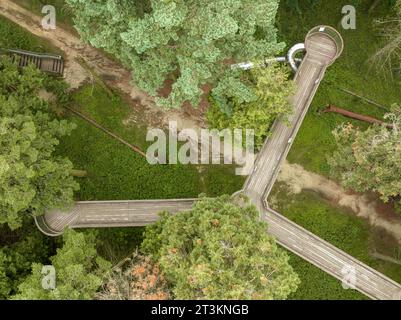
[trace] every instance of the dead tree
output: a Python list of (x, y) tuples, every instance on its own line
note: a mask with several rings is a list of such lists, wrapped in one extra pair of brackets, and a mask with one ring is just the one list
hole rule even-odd
[(335, 113), (340, 114), (346, 117), (366, 122), (374, 124), (386, 125), (389, 129), (393, 129), (393, 124), (390, 124), (376, 118), (368, 116), (355, 113), (338, 107), (330, 104), (324, 111), (326, 113)]

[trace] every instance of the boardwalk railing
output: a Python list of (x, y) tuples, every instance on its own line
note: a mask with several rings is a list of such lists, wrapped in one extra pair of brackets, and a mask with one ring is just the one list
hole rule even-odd
[(51, 237), (56, 237), (61, 235), (64, 233), (61, 231), (56, 231), (48, 225), (46, 220), (44, 216), (40, 216), (36, 217), (35, 215), (34, 220), (36, 225), (39, 230), (44, 234)]
[(64, 60), (61, 55), (45, 54), (38, 53), (22, 50), (4, 49), (0, 49), (0, 55), (6, 55), (10, 57), (13, 62), (17, 63), (19, 67), (24, 67), (30, 64), (32, 64), (37, 68), (42, 71), (56, 76), (63, 76), (64, 70)]

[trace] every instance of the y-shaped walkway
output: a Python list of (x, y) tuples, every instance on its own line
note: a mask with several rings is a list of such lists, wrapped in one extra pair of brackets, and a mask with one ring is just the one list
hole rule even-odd
[[(281, 165), (288, 153), (327, 68), (342, 53), (343, 45), (341, 36), (331, 27), (319, 26), (308, 33), (305, 43), (307, 53), (297, 73), (295, 80), (298, 86), (294, 101), (294, 111), (289, 120), (290, 126), (279, 120), (274, 123), (271, 137), (266, 141), (258, 157), (254, 171), (249, 177), (242, 191), (261, 212), (262, 219), (268, 223), (268, 232), (276, 237), (278, 243), (341, 281), (346, 276), (355, 276), (355, 288), (371, 298), (384, 300), (401, 299), (401, 286), (392, 280), (287, 219), (280, 214), (269, 208), (266, 200), (276, 180)], [(53, 212), (37, 219), (37, 223), (43, 232), (50, 235), (58, 235), (67, 227), (78, 228), (97, 227), (134, 226), (149, 224), (157, 221), (157, 213), (161, 211), (169, 211), (173, 213), (189, 209), (194, 200), (163, 200), (159, 201), (124, 201), (102, 202), (82, 202), (78, 203), (72, 213), (66, 214), (59, 212)]]

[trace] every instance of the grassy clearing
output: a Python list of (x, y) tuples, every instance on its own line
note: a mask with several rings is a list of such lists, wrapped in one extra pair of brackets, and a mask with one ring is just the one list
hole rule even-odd
[(373, 20), (389, 14), (388, 3), (384, 0), (371, 16), (366, 13), (371, 1), (366, 0), (357, 5), (357, 30), (343, 30), (340, 23), (342, 17), (341, 10), (343, 6), (350, 3), (346, 0), (336, 0), (334, 1), (318, 1), (312, 10), (306, 7), (305, 3), (301, 2), (302, 16), (291, 10), (282, 2), (279, 15), (279, 30), (284, 41), (289, 45), (299, 42), (303, 42), (306, 33), (314, 26), (321, 24), (326, 24), (337, 28), (344, 38), (345, 44), (344, 53), (336, 63), (329, 68), (325, 78), (320, 87), (289, 156), (290, 162), (302, 164), (306, 169), (328, 176), (329, 168), (326, 163), (326, 156), (333, 152), (335, 146), (331, 133), (336, 126), (344, 122), (350, 122), (365, 129), (367, 125), (361, 122), (349, 120), (339, 115), (321, 113), (322, 109), (330, 103), (349, 110), (379, 118), (383, 117), (383, 110), (363, 102), (338, 90), (338, 88), (345, 88), (388, 106), (401, 100), (398, 81), (391, 82), (385, 80), (371, 72), (371, 65), (368, 61), (371, 56), (377, 49), (379, 45), (373, 25)]
[[(74, 116), (69, 118), (79, 126), (71, 136), (65, 139), (59, 146), (59, 153), (69, 157), (77, 168), (88, 171), (90, 177), (80, 180), (81, 189), (77, 194), (77, 199), (84, 200), (154, 199), (185, 198), (197, 197), (201, 193), (212, 195), (230, 194), (240, 189), (244, 179), (234, 175), (234, 168), (223, 166), (207, 166), (201, 170), (196, 166), (178, 165), (149, 165), (145, 159), (82, 120)], [(73, 94), (75, 106), (108, 129), (119, 135), (127, 141), (139, 146), (145, 151), (148, 144), (146, 140), (146, 126), (141, 123), (141, 115), (137, 113), (116, 94), (112, 94), (99, 84), (88, 84)], [(127, 122), (127, 118), (133, 120)]]
[[(282, 184), (277, 184), (271, 197), (277, 209), (293, 221), (309, 230), (318, 236), (379, 271), (383, 273), (396, 281), (401, 282), (401, 270), (400, 266), (373, 258), (369, 254), (370, 250), (375, 249), (382, 252), (385, 247), (385, 253), (390, 255), (396, 251), (398, 246), (395, 240), (371, 227), (365, 221), (354, 216), (345, 209), (334, 207), (315, 193), (307, 191), (289, 197), (287, 188)], [(293, 298), (309, 298), (324, 299), (328, 298), (338, 299), (361, 298), (361, 295), (357, 294), (351, 290), (343, 290), (341, 285), (338, 281), (314, 267), (301, 259), (292, 255), (291, 260), (293, 265), (303, 280), (300, 288)], [(325, 283), (325, 287), (320, 287), (318, 283)], [(319, 282), (313, 281), (313, 279), (320, 279)]]

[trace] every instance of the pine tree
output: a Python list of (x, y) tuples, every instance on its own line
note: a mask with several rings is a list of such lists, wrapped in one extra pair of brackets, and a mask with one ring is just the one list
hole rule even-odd
[(89, 300), (94, 298), (97, 291), (100, 287), (111, 269), (111, 264), (99, 256), (98, 256), (95, 245), (96, 244), (95, 237), (90, 233), (86, 234), (68, 230), (63, 235), (64, 244), (62, 248), (57, 250), (57, 254), (50, 258), (51, 263), (55, 270), (56, 281), (55, 284), (55, 289), (45, 289), (42, 285), (42, 280), (44, 276), (42, 272), (43, 265), (35, 262), (32, 267), (32, 274), (25, 279), (19, 287), (19, 293), (12, 298), (18, 300)]
[(60, 143), (58, 139), (70, 133), (74, 126), (64, 120), (60, 121), (51, 116), (49, 103), (40, 98), (40, 91), (44, 89), (44, 76), (32, 67), (25, 68), (21, 71), (17, 70), (17, 66), (2, 58), (0, 64), (0, 224), (7, 223), (13, 229), (20, 227), (23, 216), (27, 214), (38, 215), (43, 214), (45, 210), (55, 208), (63, 208), (73, 203), (73, 192), (79, 187), (70, 175), (72, 164), (68, 159), (60, 157), (54, 155), (55, 147)]
[(201, 86), (207, 84), (226, 86), (240, 98), (250, 89), (240, 78), (241, 73), (230, 71), (230, 61), (247, 61), (273, 55), (283, 49), (284, 45), (277, 42), (275, 23), (275, 18), (279, 3), (278, 0), (148, 0), (144, 1), (124, 0), (104, 0), (96, 1), (66, 0), (74, 15), (75, 26), (82, 38), (94, 46), (105, 50), (120, 59), (124, 64), (132, 69), (135, 83), (151, 95), (157, 96), (158, 90), (164, 86), (165, 80), (169, 78), (173, 80), (172, 91), (168, 98), (158, 98), (157, 103), (162, 106), (179, 108), (186, 100), (194, 106), (198, 106), (202, 93)]

